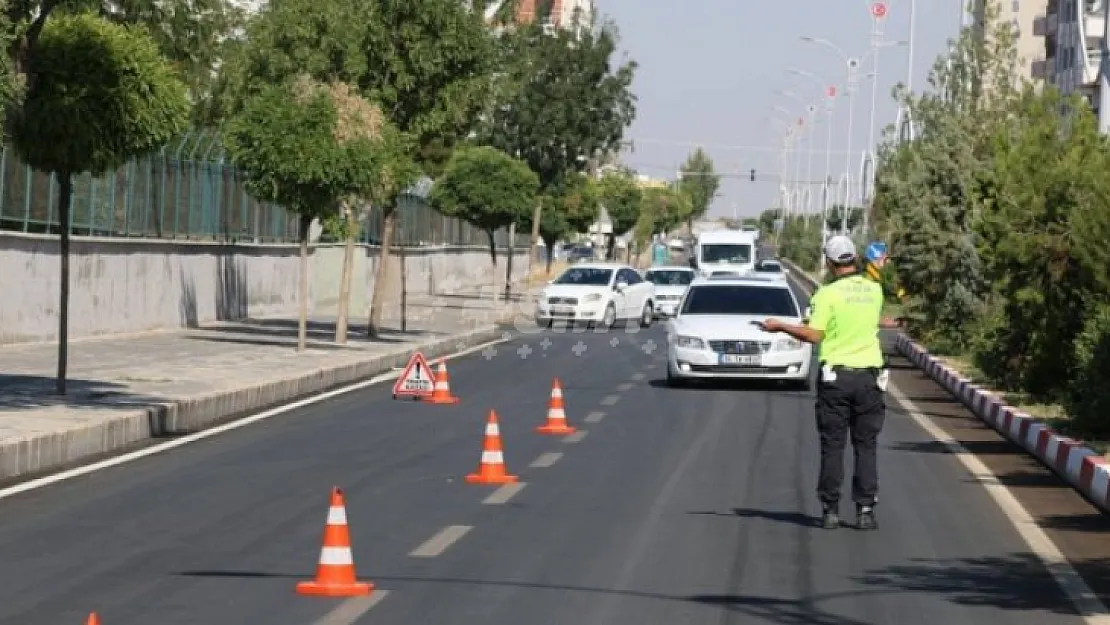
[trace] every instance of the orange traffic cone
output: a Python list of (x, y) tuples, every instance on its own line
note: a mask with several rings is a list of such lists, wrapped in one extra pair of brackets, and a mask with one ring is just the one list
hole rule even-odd
[(433, 393), (430, 397), (425, 398), (426, 402), (437, 404), (456, 404), (460, 402), (460, 398), (456, 397), (451, 394), (448, 373), (444, 362), (440, 361), (437, 372)]
[(564, 406), (562, 388), (559, 380), (556, 377), (553, 382), (546, 424), (536, 428), (536, 431), (541, 434), (563, 435), (575, 432), (576, 428), (572, 427), (567, 424), (566, 416)]
[(343, 494), (339, 488), (333, 488), (320, 557), (315, 580), (297, 583), (296, 592), (302, 595), (334, 597), (347, 597), (368, 595), (374, 590), (374, 584), (357, 581), (350, 541)]
[(100, 625), (100, 621), (96, 612), (90, 613), (86, 622), (86, 625)]
[(518, 482), (519, 477), (507, 474), (503, 456), (498, 421), (495, 411), (491, 410), (485, 430), (484, 446), (478, 471), (466, 476), (466, 482), (473, 484), (502, 484)]

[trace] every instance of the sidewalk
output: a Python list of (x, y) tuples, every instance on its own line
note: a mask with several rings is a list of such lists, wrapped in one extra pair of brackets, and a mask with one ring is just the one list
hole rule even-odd
[(181, 332), (75, 341), (69, 347), (69, 393), (64, 397), (55, 394), (56, 344), (0, 347), (0, 480), (28, 476), (120, 450), (152, 438), (165, 437), (196, 431), (228, 419), (347, 383), (366, 379), (406, 363), (413, 350), (419, 349), (430, 359), (496, 339), (508, 328), (505, 304), (465, 293), (412, 299), (407, 303), (405, 332), (401, 332), (399, 310), (386, 311), (386, 332), (377, 340), (367, 339), (364, 314), (353, 317), (347, 346), (333, 344), (334, 318), (315, 317), (310, 320), (308, 350), (296, 354), (297, 319), (264, 319), (220, 323)]

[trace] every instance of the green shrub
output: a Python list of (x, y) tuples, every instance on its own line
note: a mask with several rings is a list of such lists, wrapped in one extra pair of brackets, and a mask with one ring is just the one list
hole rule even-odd
[(1067, 407), (1076, 430), (1086, 435), (1104, 438), (1110, 433), (1110, 386), (1107, 382), (1107, 375), (1110, 370), (1110, 305), (1100, 305), (1088, 318), (1075, 342), (1074, 349), (1076, 372), (1070, 387)]

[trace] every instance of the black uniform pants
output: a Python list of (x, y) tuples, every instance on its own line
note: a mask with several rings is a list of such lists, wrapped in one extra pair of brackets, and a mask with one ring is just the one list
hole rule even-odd
[(878, 487), (877, 462), (877, 440), (885, 420), (885, 394), (877, 385), (878, 369), (848, 369), (835, 367), (835, 381), (819, 380), (816, 404), (816, 418), (820, 441), (820, 471), (817, 488), (819, 498), (825, 506), (835, 508), (840, 500), (844, 473), (844, 452), (850, 435), (854, 452), (854, 471), (852, 485), (852, 499), (859, 506), (875, 506)]

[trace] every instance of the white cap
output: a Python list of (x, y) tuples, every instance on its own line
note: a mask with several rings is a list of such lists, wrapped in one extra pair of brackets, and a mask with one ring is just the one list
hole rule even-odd
[(856, 247), (849, 237), (842, 235), (837, 235), (828, 239), (824, 247), (824, 253), (827, 259), (832, 262), (838, 264), (845, 264), (856, 260), (857, 256)]

